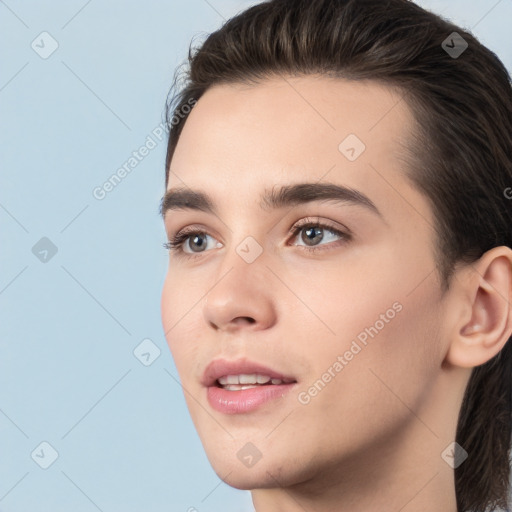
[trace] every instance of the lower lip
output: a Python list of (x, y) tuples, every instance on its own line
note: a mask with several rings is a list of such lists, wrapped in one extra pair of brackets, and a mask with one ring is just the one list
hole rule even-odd
[(282, 397), (291, 390), (296, 383), (288, 383), (290, 384), (268, 385), (264, 385), (243, 390), (229, 391), (217, 386), (210, 386), (207, 390), (207, 399), (212, 408), (222, 413), (229, 414), (238, 414), (251, 412), (266, 403), (277, 398)]

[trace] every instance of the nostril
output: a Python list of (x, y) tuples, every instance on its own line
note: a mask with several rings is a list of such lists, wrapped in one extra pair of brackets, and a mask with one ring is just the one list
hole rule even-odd
[(243, 323), (247, 322), (248, 323), (253, 324), (257, 321), (251, 317), (238, 317), (233, 320), (236, 323)]

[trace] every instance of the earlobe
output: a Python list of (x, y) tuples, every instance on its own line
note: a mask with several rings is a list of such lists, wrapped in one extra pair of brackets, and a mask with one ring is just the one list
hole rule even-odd
[(461, 315), (462, 320), (454, 326), (452, 338), (446, 359), (451, 365), (470, 368), (482, 365), (499, 353), (512, 334), (512, 250), (504, 245), (487, 251), (481, 258), (470, 266), (472, 272), (464, 280), (458, 279), (458, 286), (463, 288), (458, 296), (463, 297), (466, 302), (460, 306), (466, 308), (465, 315)]

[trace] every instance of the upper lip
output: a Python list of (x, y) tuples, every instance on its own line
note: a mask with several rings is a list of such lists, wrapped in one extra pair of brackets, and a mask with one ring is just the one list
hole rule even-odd
[(274, 370), (263, 365), (246, 359), (239, 359), (234, 361), (230, 361), (223, 359), (215, 359), (208, 364), (203, 374), (201, 382), (204, 386), (208, 387), (213, 386), (219, 377), (230, 375), (251, 374), (258, 374), (268, 376), (275, 379), (288, 380), (296, 382), (295, 378)]

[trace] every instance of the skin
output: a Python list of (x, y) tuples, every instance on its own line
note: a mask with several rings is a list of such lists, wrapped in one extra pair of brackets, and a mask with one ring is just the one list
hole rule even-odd
[[(512, 251), (505, 247), (494, 248), (472, 265), (458, 268), (449, 291), (443, 295), (434, 259), (433, 213), (427, 200), (405, 177), (399, 141), (404, 141), (414, 124), (411, 112), (397, 91), (374, 82), (356, 82), (310, 76), (268, 79), (257, 85), (219, 85), (208, 90), (190, 113), (172, 160), (168, 190), (184, 186), (209, 192), (219, 206), (218, 216), (196, 211), (168, 211), (163, 221), (169, 238), (187, 225), (208, 231), (208, 249), (192, 260), (171, 253), (161, 301), (163, 327), (183, 386), (190, 413), (211, 464), (220, 478), (233, 487), (251, 490), (256, 511), (457, 512), (453, 470), (440, 455), (455, 439), (457, 416), (472, 367), (482, 364), (499, 352), (511, 334)], [(211, 409), (200, 380), (207, 363), (218, 357), (232, 360), (244, 357), (293, 376), (298, 382), (295, 390), (248, 414), (226, 415)], [(359, 205), (316, 202), (278, 210), (261, 210), (258, 198), (265, 188), (302, 182), (329, 182), (357, 189), (372, 199), (383, 217)], [(397, 302), (403, 307), (306, 405), (298, 401), (299, 392), (306, 392), (351, 346), (358, 334), (374, 324)], [(308, 216), (342, 229), (346, 226), (354, 236), (344, 243), (326, 230), (316, 244), (326, 250), (307, 253), (304, 230), (295, 237), (287, 230)], [(338, 145), (351, 133), (363, 141), (367, 149), (352, 163), (339, 151)], [(264, 252), (248, 265), (235, 250), (248, 235), (257, 240)], [(249, 441), (261, 452), (261, 459), (251, 467), (244, 466), (236, 455)], [(189, 237), (186, 250), (199, 252)]]

